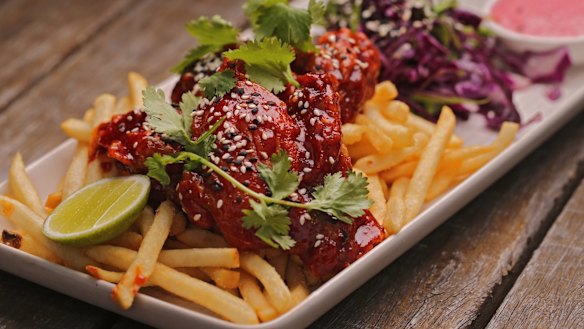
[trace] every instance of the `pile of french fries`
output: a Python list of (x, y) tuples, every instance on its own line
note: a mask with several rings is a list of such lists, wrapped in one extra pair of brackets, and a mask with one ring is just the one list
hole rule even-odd
[[(115, 283), (112, 296), (122, 308), (129, 309), (140, 289), (156, 286), (170, 294), (195, 303), (234, 323), (251, 324), (269, 321), (286, 312), (307, 297), (316, 280), (306, 272), (299, 258), (274, 249), (264, 250), (256, 253), (240, 251), (228, 245), (221, 235), (189, 226), (182, 212), (169, 201), (165, 201), (155, 210), (147, 206), (130, 229), (105, 244), (84, 248), (76, 248), (55, 243), (42, 234), (43, 221), (60, 202), (82, 187), (103, 178), (118, 175), (116, 170), (103, 171), (103, 163), (111, 160), (102, 157), (88, 163), (88, 152), (95, 128), (112, 117), (142, 107), (142, 92), (147, 86), (146, 79), (135, 73), (129, 73), (129, 96), (117, 100), (114, 96), (105, 94), (96, 98), (92, 109), (87, 110), (83, 119), (69, 119), (62, 123), (63, 132), (78, 141), (74, 156), (60, 186), (43, 203), (27, 174), (21, 157), (17, 154), (13, 159), (9, 175), (11, 196), (0, 196), (0, 213), (14, 224), (17, 229), (3, 234), (4, 243), (47, 260), (86, 272), (98, 279)], [(355, 167), (369, 177), (370, 198), (375, 202), (371, 210), (389, 234), (395, 233), (418, 214), (426, 201), (431, 200), (462, 180), (494, 157), (510, 144), (518, 128), (516, 124), (504, 124), (496, 142), (486, 146), (463, 146), (463, 141), (453, 134), (455, 118), (450, 109), (445, 107), (436, 125), (412, 114), (404, 103), (394, 100), (398, 93), (390, 82), (377, 85), (374, 98), (368, 102), (364, 113), (357, 117), (356, 123), (343, 125), (343, 141), (355, 162)]]
[(363, 113), (357, 116), (355, 123), (344, 124), (342, 128), (343, 140), (354, 163), (354, 168), (362, 172), (368, 177), (370, 198), (375, 202), (371, 210), (376, 219), (384, 226), (388, 234), (395, 234), (419, 214), (425, 203), (433, 200), (465, 179), (495, 157), (511, 144), (515, 137), (519, 127), (516, 123), (507, 122), (503, 124), (495, 141), (488, 145), (480, 146), (465, 146), (463, 140), (454, 133), (456, 119), (451, 109), (447, 107), (443, 108), (436, 124), (422, 118), (410, 112), (408, 105), (396, 99), (398, 95), (396, 87), (390, 82), (386, 81), (377, 85), (373, 98), (367, 102)]

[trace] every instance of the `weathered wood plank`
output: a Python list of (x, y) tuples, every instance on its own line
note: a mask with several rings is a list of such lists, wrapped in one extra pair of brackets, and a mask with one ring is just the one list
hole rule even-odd
[(23, 1), (8, 1), (2, 4), (0, 12), (0, 61), (2, 68), (0, 75), (0, 112), (15, 98), (20, 97), (27, 92), (44, 77), (58, 66), (65, 58), (73, 53), (88, 40), (98, 34), (100, 29), (114, 19), (134, 0), (82, 1), (54, 0), (49, 1), (21, 0)]
[(581, 182), (579, 187), (574, 194), (558, 219), (553, 225), (543, 241), (490, 322), (486, 329), (505, 328), (584, 328), (584, 322), (584, 182)]
[[(0, 328), (19, 329), (39, 328), (48, 329), (76, 328), (83, 329), (98, 329), (109, 325), (115, 319), (115, 315), (97, 307), (91, 305), (60, 294), (44, 287), (34, 286), (29, 282), (4, 272), (0, 271)], [(74, 313), (78, 316), (70, 316)]]
[[(92, 101), (98, 94), (106, 92), (117, 94), (126, 94), (126, 75), (129, 71), (134, 70), (142, 73), (153, 83), (159, 82), (170, 75), (169, 68), (178, 62), (190, 47), (194, 47), (194, 39), (185, 33), (183, 28), (186, 21), (204, 15), (210, 15), (221, 12), (236, 24), (241, 21), (243, 14), (240, 8), (242, 1), (221, 0), (200, 2), (184, 0), (170, 2), (154, 1), (141, 1), (125, 15), (103, 29), (100, 34), (69, 57), (47, 78), (42, 81), (23, 97), (12, 103), (0, 116), (0, 140), (11, 142), (0, 144), (0, 154), (10, 155), (20, 150), (26, 162), (37, 158), (66, 139), (58, 127), (65, 118), (81, 115), (91, 105)], [(0, 162), (0, 180), (5, 178), (8, 165), (8, 157), (1, 157)], [(236, 10), (224, 10), (232, 6)]]
[(471, 327), (482, 328), (488, 321), (551, 224), (584, 174), (584, 117), (583, 113), (515, 168), (429, 236), (316, 322), (311, 328), (452, 328)]

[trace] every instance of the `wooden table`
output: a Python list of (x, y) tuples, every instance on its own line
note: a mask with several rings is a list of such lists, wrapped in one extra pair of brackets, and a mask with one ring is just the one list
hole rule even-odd
[[(584, 131), (584, 114), (580, 115), (506, 175), (438, 229), (313, 324), (313, 328), (450, 328), (467, 327), (584, 328)], [(5, 178), (10, 156), (19, 150), (29, 163), (66, 139), (58, 126), (65, 117), (80, 117), (98, 93), (125, 90), (125, 75), (130, 70), (141, 72), (152, 82), (158, 82), (169, 76), (169, 70), (194, 43), (183, 30), (184, 23), (191, 18), (218, 13), (237, 23), (242, 23), (241, 1), (220, 0), (206, 1), (179, 0), (169, 1), (112, 0), (104, 1), (66, 1), (3, 0), (0, 4), (0, 114), (0, 180)], [(145, 326), (93, 306), (59, 294), (0, 271), (0, 328), (141, 328)]]

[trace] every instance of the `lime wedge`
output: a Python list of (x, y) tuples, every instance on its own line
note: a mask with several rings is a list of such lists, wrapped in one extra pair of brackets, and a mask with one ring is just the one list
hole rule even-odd
[(98, 244), (110, 240), (129, 228), (144, 208), (148, 199), (150, 188), (150, 180), (147, 176), (139, 175), (102, 179), (83, 188), (73, 194), (56, 207), (44, 223), (43, 232), (50, 239), (67, 245), (84, 246)]

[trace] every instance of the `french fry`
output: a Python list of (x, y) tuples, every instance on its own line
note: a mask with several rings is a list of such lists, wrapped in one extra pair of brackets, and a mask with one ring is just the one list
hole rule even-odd
[(240, 278), (240, 272), (238, 271), (221, 268), (213, 267), (204, 267), (199, 269), (210, 277), (212, 281), (214, 281), (217, 286), (221, 288), (228, 289), (236, 289), (238, 286)]
[(388, 81), (384, 81), (379, 83), (375, 86), (375, 91), (373, 97), (368, 101), (371, 103), (377, 105), (384, 105), (395, 99), (398, 95), (398, 91), (396, 87), (392, 82)]
[(367, 174), (375, 174), (392, 167), (403, 161), (408, 157), (419, 153), (427, 143), (428, 139), (424, 134), (416, 133), (414, 136), (414, 145), (409, 147), (403, 148), (395, 149), (384, 155), (380, 154), (375, 154), (366, 156), (357, 160), (354, 166), (355, 168), (360, 170)]
[(96, 127), (102, 123), (110, 120), (113, 114), (113, 110), (115, 105), (115, 100), (116, 100), (114, 96), (109, 94), (102, 94), (95, 99), (94, 102), (95, 113), (92, 122), (92, 128)]
[(394, 100), (385, 106), (379, 108), (381, 114), (385, 117), (391, 121), (402, 124), (406, 123), (409, 117), (410, 113), (409, 106), (405, 103), (398, 100)]
[(172, 223), (172, 219), (176, 212), (174, 205), (169, 201), (165, 201), (158, 208), (151, 226), (144, 236), (142, 244), (139, 249), (136, 257), (129, 267), (127, 271), (113, 291), (113, 295), (115, 299), (123, 309), (127, 309), (132, 305), (134, 298), (141, 286), (146, 283), (148, 279), (154, 270), (158, 256), (167, 237)]
[(241, 268), (258, 279), (262, 284), (273, 303), (273, 305), (277, 310), (281, 314), (285, 312), (290, 308), (292, 303), (289, 289), (275, 269), (267, 262), (256, 254), (246, 252), (242, 252), (240, 255)]
[[(106, 270), (97, 266), (89, 265), (85, 268), (87, 272), (96, 279), (106, 281), (112, 283), (118, 283), (122, 278), (125, 272), (118, 272)], [(144, 286), (145, 288), (153, 285), (147, 282)]]
[(386, 205), (387, 207), (386, 217), (384, 219), (383, 226), (389, 234), (396, 234), (405, 224), (406, 207), (404, 199), (410, 180), (408, 177), (400, 177), (392, 185), (390, 191), (390, 195)]
[(129, 94), (130, 94), (129, 98), (131, 107), (132, 109), (141, 108), (143, 107), (142, 93), (148, 85), (147, 81), (144, 77), (139, 74), (135, 72), (130, 72), (128, 75)]
[(61, 128), (66, 135), (79, 141), (85, 143), (90, 143), (92, 138), (92, 129), (90, 125), (86, 122), (78, 119), (71, 118), (66, 120), (61, 123)]
[(368, 193), (369, 199), (373, 201), (373, 205), (369, 209), (373, 215), (379, 223), (379, 224), (383, 224), (383, 220), (385, 216), (387, 210), (386, 203), (383, 190), (382, 185), (385, 185), (381, 180), (378, 175), (367, 175), (369, 195)]
[(134, 226), (137, 231), (143, 236), (147, 233), (151, 226), (154, 219), (154, 213), (153, 209), (149, 206), (146, 206), (138, 217), (134, 223)]
[(287, 267), (286, 276), (286, 282), (290, 290), (292, 302), (292, 307), (295, 306), (308, 297), (310, 292), (308, 288), (305, 276), (300, 265), (295, 262), (290, 261)]
[(17, 153), (12, 160), (9, 171), (9, 184), (12, 195), (19, 201), (25, 204), (36, 213), (42, 217), (46, 217), (46, 212), (38, 193), (31, 181), (26, 171), (25, 166), (20, 153)]
[(63, 182), (63, 189), (62, 191), (63, 199), (67, 198), (76, 191), (80, 189), (83, 185), (87, 171), (88, 153), (88, 148), (86, 144), (82, 143), (78, 143), (72, 160), (66, 173)]
[(367, 135), (363, 135), (363, 139), (356, 143), (351, 145), (347, 145), (347, 149), (349, 154), (352, 159), (359, 159), (366, 156), (377, 153), (376, 149), (374, 148)]
[[(258, 320), (254, 310), (243, 300), (219, 288), (185, 274), (159, 263), (155, 263), (149, 282), (171, 293), (200, 305), (214, 312), (224, 318), (235, 323), (246, 324), (257, 324)], [(100, 263), (115, 267), (122, 270), (129, 269), (139, 254), (134, 251), (120, 247), (106, 246), (96, 246), (87, 250), (87, 255)]]
[(487, 153), (478, 155), (472, 158), (465, 160), (462, 164), (459, 171), (459, 175), (467, 175), (472, 173), (479, 169), (510, 145), (514, 139), (519, 128), (518, 124), (510, 122), (504, 122), (501, 128), (497, 138), (492, 144), (493, 150)]
[(2, 230), (2, 243), (9, 246), (22, 251), (36, 256), (55, 263), (59, 263), (60, 259), (53, 253), (42, 245), (36, 242), (31, 236), (24, 232), (20, 230), (16, 230), (12, 231)]
[(365, 110), (365, 116), (369, 118), (369, 122), (377, 127), (382, 131), (384, 135), (389, 136), (393, 142), (393, 146), (397, 148), (411, 146), (413, 143), (413, 138), (409, 128), (403, 125), (394, 123), (390, 121), (383, 115), (382, 115), (377, 107), (366, 107)]
[(143, 236), (141, 234), (131, 231), (127, 231), (113, 239), (109, 241), (110, 244), (134, 250), (138, 250), (143, 240)]
[(214, 267), (235, 268), (239, 268), (239, 251), (235, 248), (196, 248), (191, 249), (185, 249), (165, 250), (161, 251), (157, 261), (171, 267)]
[(184, 232), (186, 229), (186, 219), (183, 213), (181, 212), (177, 212), (173, 218), (173, 220), (170, 231), (169, 235), (171, 236), (175, 236), (179, 234)]
[(393, 146), (394, 142), (391, 137), (386, 134), (383, 130), (376, 125), (367, 117), (363, 115), (358, 115), (356, 119), (356, 123), (366, 127), (365, 135), (366, 135), (369, 141), (378, 153), (385, 154), (391, 151)]
[(45, 209), (48, 208), (52, 210), (56, 208), (61, 202), (63, 198), (62, 190), (58, 190), (60, 191), (53, 192), (48, 195), (45, 204)]
[(88, 163), (86, 175), (85, 180), (85, 185), (87, 185), (104, 178), (113, 177), (118, 176), (118, 171), (113, 160), (104, 156), (99, 156), (94, 159)]
[[(416, 115), (411, 113), (408, 118), (406, 125), (416, 130), (424, 133), (430, 136), (433, 132), (435, 128), (435, 124)], [(463, 146), (463, 140), (455, 134), (453, 134), (450, 139), (448, 145), (449, 148), (455, 148)]]
[(451, 185), (457, 175), (459, 170), (459, 166), (455, 166), (448, 169), (437, 173), (433, 179), (431, 184), (428, 190), (425, 200), (427, 202), (431, 201), (447, 190)]
[(182, 233), (176, 236), (178, 240), (191, 247), (198, 248), (204, 248), (208, 247), (213, 248), (225, 248), (229, 247), (229, 246), (222, 237), (218, 235), (208, 231), (193, 227), (186, 230)]
[(83, 117), (83, 121), (84, 121), (89, 124), (92, 125), (95, 115), (95, 109), (91, 108), (87, 110), (86, 110)]
[(113, 113), (114, 115), (125, 114), (133, 110), (132, 106), (132, 102), (131, 102), (129, 97), (122, 97), (116, 102)]
[(212, 280), (205, 272), (198, 268), (191, 267), (187, 267), (181, 268), (183, 267), (179, 267), (174, 269), (176, 270), (186, 274), (190, 276), (206, 282), (211, 282)]
[(255, 311), (262, 322), (267, 322), (277, 317), (278, 315), (277, 311), (273, 308), (264, 296), (256, 279), (250, 275), (242, 271), (238, 288), (242, 297)]
[(81, 250), (65, 246), (54, 242), (45, 237), (42, 231), (42, 225), (43, 221), (41, 217), (26, 206), (18, 201), (0, 194), (0, 213), (13, 224), (27, 233), (38, 243), (59, 257), (65, 265), (80, 271), (84, 271), (86, 266), (94, 264), (91, 260), (84, 256)]
[(342, 140), (343, 144), (347, 145), (351, 145), (361, 141), (365, 132), (366, 132), (366, 128), (360, 125), (355, 124), (351, 123), (346, 124), (342, 125)]
[(456, 123), (456, 119), (452, 111), (447, 107), (443, 107), (438, 122), (430, 140), (422, 153), (419, 163), (413, 175), (405, 195), (406, 216), (405, 214), (406, 223), (413, 219), (420, 211), (427, 194), (428, 189), (437, 170), (441, 158), (445, 148), (452, 135)]
[(188, 249), (191, 248), (187, 245), (173, 238), (170, 238), (165, 241), (163, 249)]

